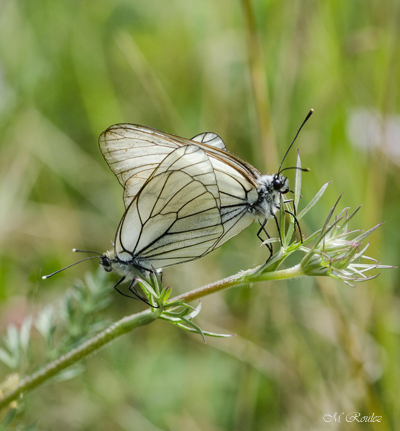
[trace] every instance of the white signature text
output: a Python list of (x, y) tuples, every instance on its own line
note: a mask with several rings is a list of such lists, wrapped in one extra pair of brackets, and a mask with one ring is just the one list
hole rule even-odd
[(322, 417), (325, 422), (355, 422), (353, 421), (360, 422), (382, 422), (382, 416), (376, 416), (374, 413), (370, 416), (363, 416), (358, 412), (353, 412), (346, 414), (343, 412), (340, 413), (336, 412), (333, 415), (327, 414)]

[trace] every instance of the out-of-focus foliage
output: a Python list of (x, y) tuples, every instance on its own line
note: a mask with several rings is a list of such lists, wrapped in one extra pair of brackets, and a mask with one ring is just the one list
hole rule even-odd
[[(27, 315), (55, 302), (85, 271), (95, 271), (97, 265), (89, 260), (45, 282), (39, 277), (72, 262), (77, 257), (69, 251), (75, 247), (104, 251), (110, 244), (123, 211), (122, 190), (104, 162), (96, 144), (99, 133), (115, 122), (135, 122), (190, 138), (202, 131), (219, 133), (230, 149), (265, 172), (278, 166), (262, 157), (266, 150), (260, 145), (249, 75), (245, 19), (240, 1), (143, 1), (53, 2), (42, 0), (34, 2), (3, 2), (0, 6), (0, 316), (3, 335), (9, 322), (19, 327)], [(382, 424), (350, 424), (356, 429), (399, 430), (399, 271), (387, 271), (375, 280), (351, 288), (327, 278), (261, 284), (251, 289), (235, 289), (204, 299), (200, 325), (210, 331), (239, 334), (231, 339), (207, 339), (207, 343), (162, 321), (120, 339), (86, 361), (86, 371), (71, 381), (48, 385), (27, 396), (19, 419), (27, 425), (38, 421), (41, 429), (118, 430), (278, 430), (331, 429), (335, 425), (323, 422), (324, 414), (358, 411), (365, 415), (383, 415)], [(303, 164), (313, 170), (303, 176), (303, 201), (308, 202), (325, 182), (333, 180), (321, 201), (301, 222), (305, 235), (319, 228), (338, 195), (344, 191), (343, 204), (354, 208), (364, 202), (356, 225), (366, 229), (382, 221), (387, 221), (373, 236), (368, 254), (387, 264), (398, 264), (400, 233), (396, 226), (399, 207), (399, 137), (400, 133), (399, 64), (400, 3), (393, 0), (344, 2), (323, 0), (319, 2), (254, 1), (256, 20), (263, 52), (263, 69), (268, 83), (270, 112), (278, 153), (281, 158), (310, 107), (316, 111), (298, 139)], [(254, 225), (204, 259), (165, 270), (164, 283), (180, 293), (262, 262), (269, 252), (260, 248)], [(118, 295), (103, 316), (115, 320), (144, 306)], [(287, 167), (295, 164), (295, 150), (288, 156)], [(0, 366), (1, 376), (9, 371)]]
[[(42, 367), (48, 362), (57, 358), (82, 344), (107, 326), (108, 320), (104, 311), (110, 304), (110, 292), (105, 281), (105, 273), (98, 271), (96, 277), (87, 273), (85, 283), (77, 283), (63, 295), (62, 299), (56, 306), (48, 305), (37, 313), (33, 318), (31, 314), (26, 316), (19, 329), (11, 322), (7, 328), (7, 335), (3, 337), (4, 347), (0, 347), (0, 361), (21, 377), (31, 373), (35, 368)], [(66, 370), (68, 375), (70, 370)]]

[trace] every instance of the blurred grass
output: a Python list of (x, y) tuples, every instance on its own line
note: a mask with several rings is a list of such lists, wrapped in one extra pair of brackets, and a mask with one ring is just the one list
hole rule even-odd
[[(205, 130), (221, 134), (228, 148), (264, 171), (272, 162), (261, 157), (269, 152), (261, 144), (249, 70), (246, 22), (241, 2), (136, 1), (56, 2), (41, 0), (34, 3), (4, 1), (0, 7), (0, 315), (2, 333), (8, 322), (21, 322), (23, 315), (57, 299), (76, 277), (96, 268), (96, 263), (84, 263), (48, 281), (40, 281), (40, 276), (74, 261), (70, 248), (108, 249), (123, 211), (122, 190), (104, 162), (97, 145), (98, 134), (115, 122), (135, 122), (189, 138)], [(72, 381), (46, 386), (27, 396), (23, 419), (27, 424), (38, 419), (41, 429), (152, 430), (303, 430), (342, 429), (323, 422), (323, 414), (358, 411), (364, 415), (383, 414), (382, 424), (348, 423), (349, 429), (396, 430), (400, 427), (399, 389), (399, 278), (397, 270), (384, 272), (378, 279), (352, 289), (331, 280), (302, 279), (294, 282), (261, 285), (251, 289), (235, 289), (203, 300), (202, 327), (239, 334), (231, 340), (208, 340), (208, 344), (159, 322), (119, 341), (87, 361), (87, 372)], [(365, 203), (355, 222), (357, 227), (368, 228), (384, 219), (387, 223), (372, 237), (371, 254), (384, 263), (399, 264), (399, 160), (385, 151), (385, 141), (372, 153), (353, 147), (346, 130), (351, 110), (367, 108), (385, 115), (399, 115), (399, 3), (392, 0), (343, 2), (324, 1), (318, 2), (253, 2), (255, 21), (249, 29), (258, 34), (268, 90), (272, 129), (280, 159), (310, 107), (316, 112), (298, 139), (303, 164), (313, 170), (303, 178), (303, 201), (307, 202), (325, 181), (333, 180), (319, 206), (301, 223), (305, 234), (318, 228), (338, 195), (344, 191), (343, 205), (353, 207)], [(180, 293), (261, 262), (268, 253), (260, 247), (253, 226), (206, 258), (165, 271), (165, 282)], [(115, 295), (112, 319), (140, 309), (142, 305)], [(287, 166), (294, 164), (295, 150), (287, 159)]]

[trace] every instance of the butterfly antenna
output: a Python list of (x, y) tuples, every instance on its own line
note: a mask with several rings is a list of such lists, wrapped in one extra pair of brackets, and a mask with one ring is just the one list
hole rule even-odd
[(298, 130), (296, 135), (283, 158), (281, 164), (279, 168), (278, 173), (279, 174), (282, 172), (281, 169), (285, 159), (287, 155), (297, 138), (301, 130), (312, 114), (313, 114), (314, 111), (315, 110), (311, 109), (303, 122)]
[(288, 167), (286, 168), (285, 168), (279, 171), (279, 173), (284, 172), (282, 171), (293, 169), (297, 170), (301, 170), (303, 172), (309, 172), (310, 170), (310, 168), (306, 168), (294, 167)]
[(54, 272), (48, 275), (42, 276), (42, 279), (47, 279), (58, 273), (67, 269), (75, 265), (87, 260), (91, 259), (98, 258), (97, 256), (91, 256), (78, 261), (61, 269)]
[(74, 248), (71, 250), (74, 252), (90, 253), (91, 253), (101, 256), (102, 256), (102, 253), (97, 252), (93, 251), (82, 250)]

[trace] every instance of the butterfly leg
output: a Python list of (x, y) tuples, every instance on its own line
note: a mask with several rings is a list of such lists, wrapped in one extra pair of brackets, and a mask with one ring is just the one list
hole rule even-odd
[[(262, 223), (259, 221), (261, 227), (257, 233), (258, 238), (263, 242), (264, 240), (260, 235), (261, 231), (263, 231), (267, 236), (269, 240), (271, 238), (267, 231), (266, 232), (265, 226), (267, 222), (267, 219), (265, 219)], [(270, 253), (270, 255), (267, 260), (266, 263), (270, 260), (273, 254), (273, 248), (272, 244), (265, 244), (267, 247)]]
[[(280, 241), (281, 246), (283, 246), (281, 232), (280, 227), (276, 216), (271, 210), (271, 214), (275, 220), (275, 221), (277, 228)], [(279, 206), (278, 209), (280, 209)]]
[(289, 214), (294, 218), (295, 224), (295, 225), (297, 224), (299, 231), (299, 232), (301, 243), (303, 243), (303, 237), (300, 225), (298, 220), (295, 214), (287, 210), (284, 211)]
[[(303, 238), (301, 228), (299, 222), (297, 218), (297, 214), (296, 207), (294, 201), (294, 199), (288, 199), (290, 200), (285, 200), (284, 203), (287, 203), (292, 202), (293, 206), (293, 213), (288, 210), (285, 209), (285, 212), (289, 214), (293, 217), (295, 223), (294, 228), (296, 228), (296, 224), (298, 226), (300, 237), (301, 243), (303, 242)], [(294, 230), (295, 232), (295, 229)]]
[(128, 295), (124, 293), (120, 290), (118, 288), (119, 285), (124, 281), (126, 277), (124, 276), (114, 285), (114, 289), (120, 294), (125, 297), (127, 297), (131, 299), (135, 299), (136, 300), (137, 298), (130, 295)]
[(287, 199), (289, 200), (285, 200), (284, 203), (292, 203), (293, 207), (293, 211), (295, 216), (297, 216), (297, 212), (295, 204), (294, 199)]
[(159, 306), (155, 306), (149, 303), (146, 298), (145, 298), (137, 292), (137, 291), (134, 286), (136, 282), (136, 279), (132, 279), (132, 280), (128, 288), (131, 293), (136, 296), (136, 298), (153, 308), (159, 308)]
[(265, 228), (266, 222), (267, 224), (267, 220), (266, 218), (263, 222), (259, 221), (260, 226), (261, 226), (258, 232), (257, 231), (257, 236), (263, 243), (264, 239), (260, 236), (260, 234), (262, 231), (268, 236), (269, 239), (269, 236)]

